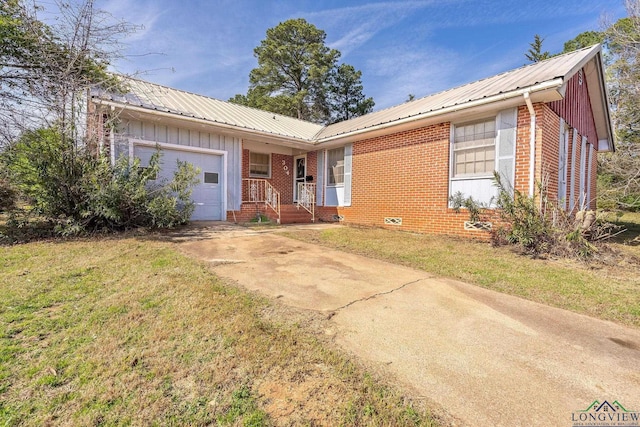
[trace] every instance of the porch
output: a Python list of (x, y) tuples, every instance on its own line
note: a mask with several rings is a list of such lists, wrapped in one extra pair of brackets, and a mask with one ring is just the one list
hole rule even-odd
[(248, 222), (265, 217), (270, 221), (279, 224), (306, 223), (312, 223), (316, 221), (316, 183), (296, 183), (296, 189), (293, 203), (283, 204), (281, 194), (267, 179), (242, 178), (242, 199), (241, 210), (233, 212), (233, 220), (239, 222)]

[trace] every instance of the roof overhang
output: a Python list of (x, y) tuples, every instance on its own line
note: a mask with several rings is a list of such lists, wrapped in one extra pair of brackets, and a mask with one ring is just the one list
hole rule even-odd
[(91, 102), (102, 105), (119, 109), (119, 118), (130, 118), (136, 120), (144, 119), (153, 122), (160, 122), (178, 126), (187, 122), (194, 126), (198, 126), (205, 130), (229, 136), (249, 139), (260, 142), (269, 143), (296, 149), (307, 150), (313, 148), (313, 142), (308, 140), (270, 133), (254, 129), (240, 127), (232, 125), (184, 115), (136, 106), (130, 104), (101, 99), (102, 98), (93, 98)]
[(453, 104), (432, 110), (417, 112), (407, 112), (404, 117), (384, 118), (385, 122), (363, 123), (361, 128), (354, 128), (323, 137), (320, 130), (315, 136), (303, 137), (277, 133), (251, 127), (188, 115), (100, 97), (93, 97), (92, 102), (119, 109), (121, 116), (167, 123), (178, 125), (185, 122), (217, 133), (300, 150), (310, 150), (321, 146), (327, 148), (356, 141), (418, 128), (439, 123), (449, 122), (458, 123), (476, 118), (482, 115), (494, 114), (502, 109), (511, 108), (525, 104), (524, 97), (526, 93), (533, 103), (546, 103), (563, 99), (565, 95), (568, 82), (579, 70), (584, 70), (595, 123), (599, 151), (614, 151), (614, 136), (609, 109), (600, 45), (585, 49), (585, 53), (569, 70), (563, 69), (559, 77), (548, 77), (543, 81), (492, 95)]
[(523, 94), (529, 93), (532, 102), (549, 102), (559, 100), (563, 97), (559, 90), (563, 84), (563, 78), (559, 78), (507, 92), (427, 112), (414, 116), (342, 134), (319, 139), (316, 143), (326, 147), (352, 142), (366, 138), (371, 138), (394, 132), (401, 132), (443, 122), (460, 122), (465, 121), (474, 116), (493, 113), (502, 109), (511, 108), (524, 104)]
[(580, 70), (584, 70), (584, 76), (586, 80), (588, 92), (591, 103), (598, 141), (598, 151), (605, 152), (611, 152), (615, 151), (615, 135), (612, 124), (609, 107), (609, 96), (606, 84), (605, 74), (602, 56), (602, 46), (598, 44), (592, 47), (590, 54), (586, 55), (580, 62), (576, 63), (572, 69), (565, 75), (565, 83), (558, 89), (564, 98), (568, 81)]

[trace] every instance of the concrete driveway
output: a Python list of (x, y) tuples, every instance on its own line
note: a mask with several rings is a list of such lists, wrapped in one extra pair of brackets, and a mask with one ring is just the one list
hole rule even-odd
[(640, 411), (640, 331), (490, 291), (460, 282), (435, 277), (424, 272), (289, 239), (267, 229), (257, 230), (227, 226), (193, 230), (197, 240), (186, 237), (179, 246), (187, 253), (211, 263), (217, 274), (295, 307), (331, 313), (337, 342), (350, 352), (392, 374), (402, 383), (411, 387), (418, 395), (435, 402), (459, 420), (459, 425), (478, 426), (575, 426), (580, 418), (579, 411), (587, 409), (594, 401), (620, 402), (628, 411)]

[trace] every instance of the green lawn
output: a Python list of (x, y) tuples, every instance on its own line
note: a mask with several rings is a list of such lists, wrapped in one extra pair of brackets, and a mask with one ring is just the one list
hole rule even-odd
[(204, 265), (180, 255), (171, 244), (133, 236), (113, 239), (35, 243), (0, 248), (0, 426), (86, 425), (437, 425), (422, 406), (411, 402), (394, 389), (382, 384), (337, 350), (317, 326), (312, 314), (292, 311), (219, 281)]
[[(285, 232), (289, 237), (413, 267), (444, 277), (456, 279), (497, 291), (518, 296), (545, 304), (636, 327), (640, 327), (640, 268), (638, 247), (620, 243), (613, 244), (614, 253), (603, 251), (591, 262), (534, 259), (514, 253), (509, 247), (493, 247), (488, 243), (443, 236), (426, 235), (380, 229), (344, 226), (322, 231), (312, 230)], [(632, 233), (619, 238), (619, 242), (635, 238)]]

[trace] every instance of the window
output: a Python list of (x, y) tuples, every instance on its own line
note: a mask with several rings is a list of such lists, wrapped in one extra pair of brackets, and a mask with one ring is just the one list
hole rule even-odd
[(204, 183), (213, 184), (218, 184), (218, 173), (208, 172), (204, 172)]
[(327, 185), (332, 185), (336, 186), (340, 185), (344, 185), (344, 147), (330, 150), (327, 151)]
[(270, 178), (270, 154), (257, 153), (251, 152), (250, 155), (250, 170), (249, 172), (251, 177)]
[(461, 177), (484, 176), (491, 175), (495, 169), (495, 160), (496, 128), (495, 119), (482, 121), (455, 126), (453, 152), (453, 177)]

